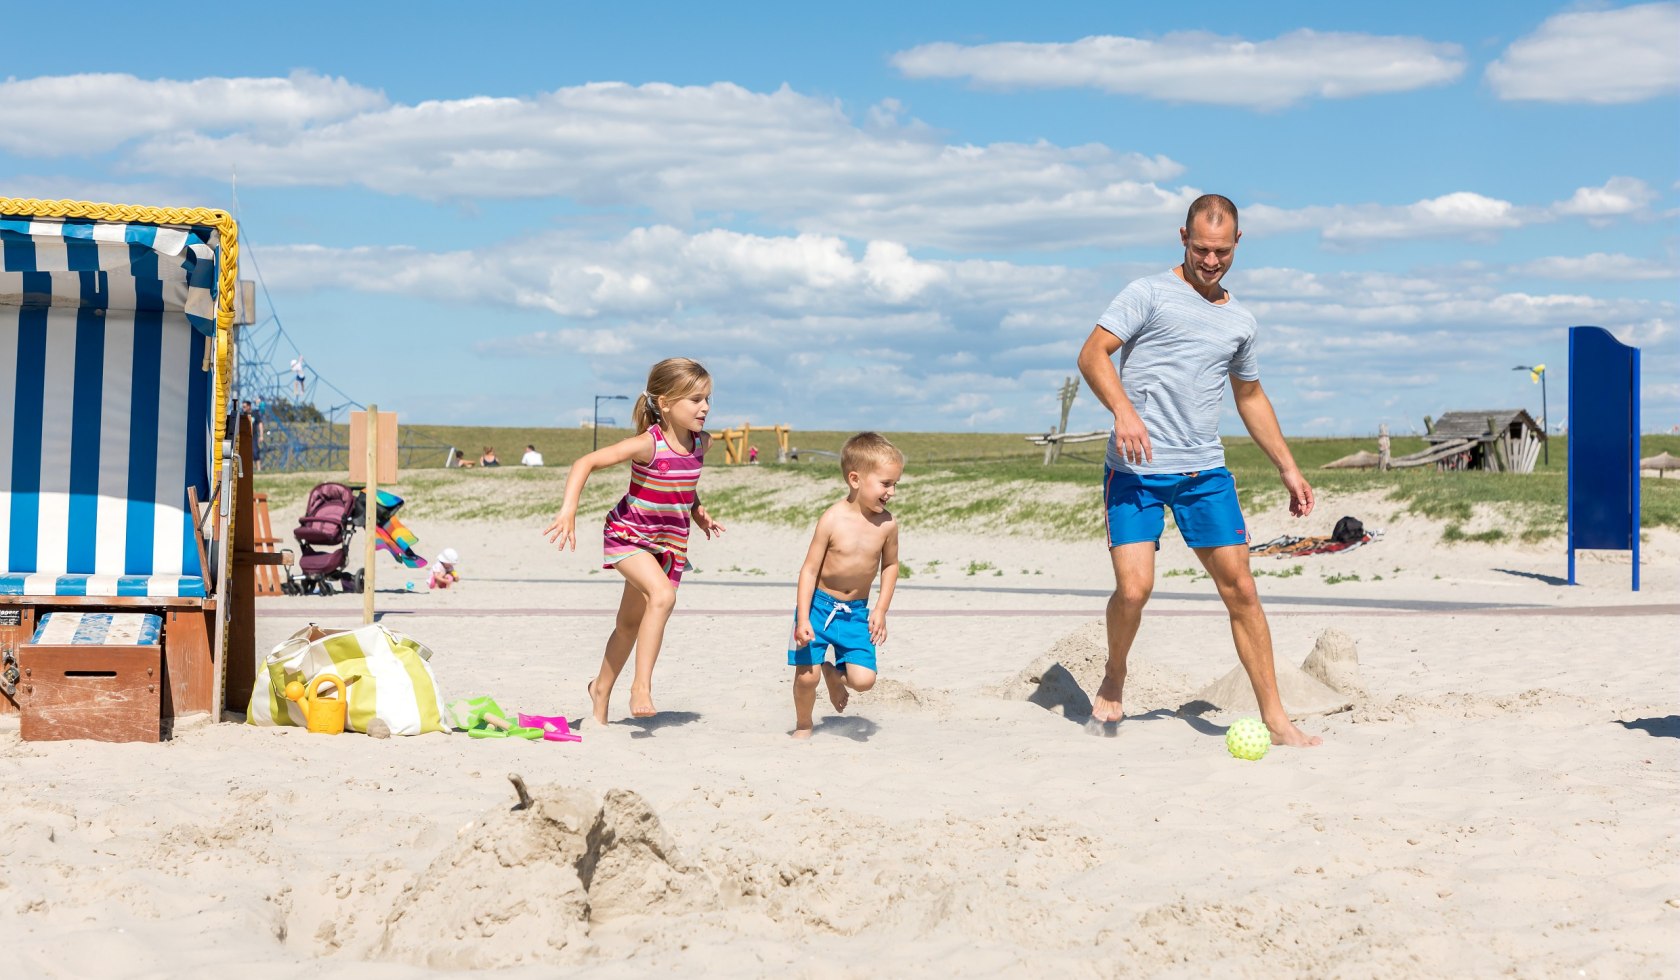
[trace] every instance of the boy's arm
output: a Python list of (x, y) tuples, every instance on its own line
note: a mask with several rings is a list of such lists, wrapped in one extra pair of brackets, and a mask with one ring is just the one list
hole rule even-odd
[(869, 616), (870, 639), (877, 644), (884, 642), (887, 636), (886, 618), (894, 593), (899, 573), (898, 558), (898, 526), (895, 520), (891, 525), (881, 553), (881, 571), (879, 597)]
[(819, 573), (829, 540), (831, 523), (827, 511), (819, 520), (805, 558), (799, 571), (796, 598), (796, 616), (795, 637), (798, 645), (806, 645), (814, 639), (814, 631), (811, 626), (809, 616)]

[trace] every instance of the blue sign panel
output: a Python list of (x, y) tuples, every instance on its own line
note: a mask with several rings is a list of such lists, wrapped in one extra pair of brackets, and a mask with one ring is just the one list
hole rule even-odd
[(1629, 550), (1632, 554), (1632, 589), (1639, 590), (1639, 536), (1640, 516), (1639, 429), (1640, 350), (1623, 344), (1602, 328), (1578, 325), (1569, 330), (1568, 452), (1567, 482), (1568, 582), (1575, 585), (1575, 550)]

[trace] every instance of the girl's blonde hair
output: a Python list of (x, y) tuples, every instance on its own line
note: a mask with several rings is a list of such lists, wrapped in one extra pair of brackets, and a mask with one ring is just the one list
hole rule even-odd
[(634, 402), (633, 415), (637, 431), (645, 432), (653, 425), (663, 421), (657, 407), (657, 398), (681, 398), (709, 385), (711, 381), (710, 375), (702, 365), (692, 359), (676, 357), (660, 361), (651, 368), (644, 390)]

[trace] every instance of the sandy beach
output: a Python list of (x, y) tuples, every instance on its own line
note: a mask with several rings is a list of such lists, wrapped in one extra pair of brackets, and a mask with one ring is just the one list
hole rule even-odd
[[(1326, 744), (1243, 763), (1224, 750), (1225, 714), (1177, 715), (1178, 707), (1237, 663), (1221, 604), (1171, 530), (1159, 557), (1157, 589), (1133, 654), (1126, 721), (1109, 733), (1029, 699), (1047, 663), (1083, 680), (1100, 667), (1102, 609), (1112, 581), (1103, 546), (985, 528), (904, 528), (903, 558), (915, 571), (899, 588), (878, 686), (838, 716), (820, 701), (816, 737), (796, 744), (784, 647), (805, 531), (734, 521), (722, 541), (697, 541), (656, 676), (657, 718), (630, 720), (625, 682), (614, 695), (612, 725), (583, 727), (581, 744), (482, 741), (444, 734), (384, 740), (202, 722), (161, 745), (21, 742), (15, 727), (0, 732), (0, 931), (19, 970), (37, 976), (422, 977), (501, 967), (511, 976), (638, 976), (677, 969), (706, 976), (1678, 976), (1680, 737), (1675, 635), (1680, 535), (1654, 530), (1645, 542), (1642, 592), (1630, 593), (1627, 554), (1584, 555), (1576, 587), (1565, 586), (1563, 543), (1443, 546), (1440, 526), (1374, 498), (1325, 497), (1302, 530), (1323, 534), (1345, 512), (1384, 534), (1351, 554), (1256, 562), (1280, 661), (1298, 664), (1328, 628), (1357, 643), (1362, 690), (1350, 710), (1301, 722)], [(462, 554), (463, 584), (447, 593), (403, 592), (404, 573), (381, 558), (381, 622), (425, 642), (448, 699), (491, 693), (508, 708), (580, 718), (621, 587), (593, 547), (559, 556), (539, 534), (544, 520), (433, 518), (417, 501), (408, 516), (425, 554), (450, 545)], [(305, 624), (355, 625), (360, 596), (262, 599), (257, 648), (264, 652)], [(1293, 529), (1276, 507), (1250, 516), (1256, 541)], [(746, 469), (708, 474), (703, 487), (740, 487), (764, 476)], [(510, 771), (529, 782), (537, 805), (514, 813)], [(288, 534), (300, 507), (278, 508), (273, 527)]]

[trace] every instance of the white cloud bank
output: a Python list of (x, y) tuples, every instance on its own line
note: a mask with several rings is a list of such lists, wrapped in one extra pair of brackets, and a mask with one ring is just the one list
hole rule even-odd
[(891, 63), (911, 78), (967, 78), (980, 85), (1009, 88), (1052, 88), (1085, 87), (1172, 102), (1277, 109), (1311, 98), (1341, 99), (1404, 91), (1452, 82), (1461, 75), (1465, 64), (1460, 47), (1419, 38), (1296, 30), (1273, 39), (1257, 41), (1205, 33), (1172, 33), (1155, 40), (1121, 36), (1093, 36), (1067, 43), (1007, 42), (973, 45), (939, 42), (893, 54)]
[(1561, 13), (1548, 18), (1532, 33), (1512, 43), (1486, 70), (1486, 78), (1500, 99), (1597, 104), (1630, 103), (1680, 93), (1680, 3), (1664, 2), (1637, 5), (1609, 10), (1587, 10)]

